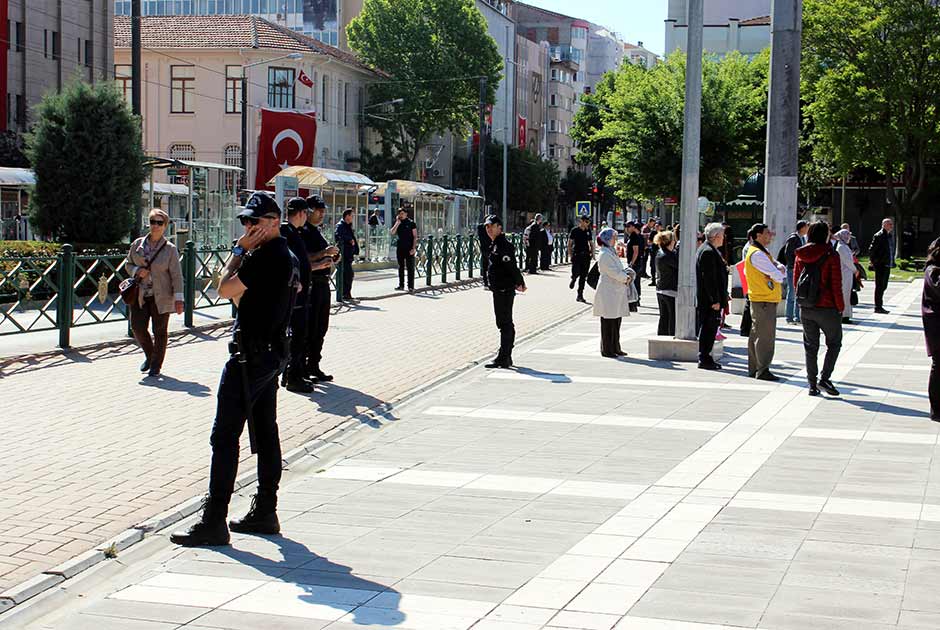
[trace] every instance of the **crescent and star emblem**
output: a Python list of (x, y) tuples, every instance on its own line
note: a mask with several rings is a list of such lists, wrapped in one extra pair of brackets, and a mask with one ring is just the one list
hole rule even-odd
[[(302, 155), (304, 147), (303, 141), (299, 133), (292, 129), (284, 129), (275, 136), (272, 146), (272, 150), (276, 160), (277, 158), (277, 151), (279, 143), (286, 139), (292, 139), (298, 146), (297, 159)], [(289, 165), (286, 160), (280, 167), (285, 170)]]

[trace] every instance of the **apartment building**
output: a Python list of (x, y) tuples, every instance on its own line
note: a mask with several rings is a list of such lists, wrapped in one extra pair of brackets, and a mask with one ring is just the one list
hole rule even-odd
[(645, 48), (641, 40), (635, 44), (623, 42), (624, 55), (624, 59), (630, 63), (643, 66), (648, 68), (660, 62), (659, 56), (655, 53)]
[[(754, 56), (770, 45), (770, 26), (771, 0), (707, 0), (705, 4), (703, 43), (705, 52), (721, 56), (732, 51), (738, 51), (748, 56)], [(688, 0), (669, 0), (665, 28), (665, 54), (668, 55), (676, 50), (685, 51), (688, 34)]]
[[(360, 154), (360, 109), (367, 82), (386, 78), (363, 64), (353, 55), (283, 27), (252, 16), (154, 16), (142, 18), (142, 112), (144, 128), (144, 148), (148, 155), (240, 165), (242, 75), (247, 76), (249, 115), (248, 182), (254, 181), (261, 107), (317, 112), (315, 166), (354, 170)], [(129, 100), (131, 79), (130, 18), (115, 16), (115, 74)], [(301, 73), (311, 80), (313, 87), (301, 83)], [(300, 59), (285, 59), (286, 54), (301, 54)]]
[(0, 68), (6, 75), (0, 77), (0, 124), (3, 130), (26, 131), (31, 121), (30, 111), (46, 93), (58, 91), (71, 80), (93, 82), (113, 77), (112, 0), (0, 0), (0, 24), (7, 23), (7, 46), (0, 46)]

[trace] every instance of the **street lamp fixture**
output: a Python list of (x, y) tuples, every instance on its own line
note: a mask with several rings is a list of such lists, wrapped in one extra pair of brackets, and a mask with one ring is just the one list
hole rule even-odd
[(267, 64), (286, 59), (297, 60), (304, 58), (302, 53), (294, 52), (270, 59), (267, 59), (252, 63), (242, 65), (241, 122), (241, 143), (240, 160), (242, 189), (246, 189), (248, 184), (247, 179), (247, 156), (248, 152), (247, 148), (248, 110), (248, 84), (247, 70), (252, 67), (260, 65)]

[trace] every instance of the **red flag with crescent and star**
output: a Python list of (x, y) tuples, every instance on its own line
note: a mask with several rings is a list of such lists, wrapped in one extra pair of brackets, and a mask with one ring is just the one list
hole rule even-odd
[(315, 112), (300, 112), (280, 110), (274, 110), (263, 108), (261, 118), (261, 130), (258, 144), (255, 189), (270, 188), (265, 184), (287, 166), (313, 166), (317, 126)]
[(310, 88), (314, 88), (314, 83), (304, 71), (300, 70), (297, 80), (302, 84)]

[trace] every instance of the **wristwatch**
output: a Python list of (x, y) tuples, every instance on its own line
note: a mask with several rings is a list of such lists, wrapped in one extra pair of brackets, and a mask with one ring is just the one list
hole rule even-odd
[(244, 257), (246, 250), (243, 246), (236, 245), (232, 248), (231, 252), (233, 256)]

